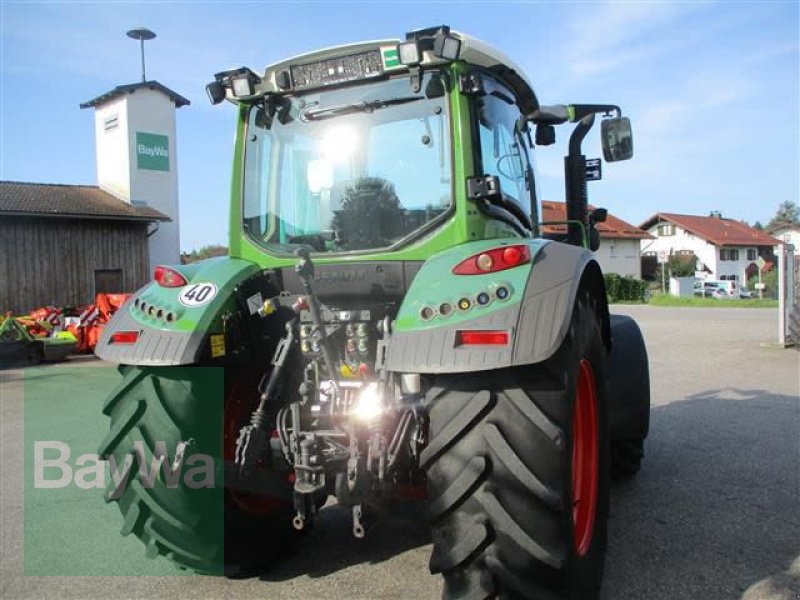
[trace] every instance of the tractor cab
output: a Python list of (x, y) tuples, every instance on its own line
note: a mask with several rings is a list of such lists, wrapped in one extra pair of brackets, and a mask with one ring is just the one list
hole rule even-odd
[[(554, 141), (553, 125), (619, 109), (613, 106), (541, 107), (528, 81), (512, 61), (486, 44), (444, 26), (409, 32), (404, 41), (389, 40), (351, 45), (319, 51), (277, 63), (258, 73), (245, 67), (217, 74), (206, 90), (214, 104), (226, 99), (239, 105), (238, 157), (233, 189), (232, 222), (241, 228), (232, 232), (231, 253), (266, 265), (292, 258), (298, 249), (307, 249), (321, 263), (342, 259), (415, 260), (427, 258), (438, 249), (481, 239), (535, 236), (538, 232), (538, 209), (531, 157), (534, 135), (541, 146)], [(569, 219), (583, 224), (575, 242), (588, 241), (590, 224), (584, 210), (574, 210)], [(625, 157), (616, 140), (618, 125), (605, 139), (614, 142), (613, 160)]]

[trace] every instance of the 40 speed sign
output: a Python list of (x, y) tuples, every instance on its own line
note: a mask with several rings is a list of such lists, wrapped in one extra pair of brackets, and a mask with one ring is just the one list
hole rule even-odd
[(181, 304), (188, 307), (194, 307), (201, 306), (208, 303), (216, 296), (218, 289), (216, 285), (212, 283), (198, 283), (185, 286), (182, 290), (178, 298)]

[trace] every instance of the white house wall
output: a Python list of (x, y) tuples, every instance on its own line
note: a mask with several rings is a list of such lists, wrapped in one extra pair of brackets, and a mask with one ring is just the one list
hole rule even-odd
[(747, 249), (754, 250), (758, 256), (758, 248), (751, 246), (725, 246), (726, 249), (737, 249), (739, 253), (739, 261), (720, 261), (720, 248), (704, 239), (685, 230), (679, 226), (675, 225), (675, 236), (658, 236), (658, 225), (654, 225), (647, 231), (657, 238), (653, 240), (641, 240), (641, 252), (653, 252), (657, 255), (663, 251), (669, 255), (678, 253), (682, 251), (691, 251), (711, 272), (705, 275), (709, 279), (718, 280), (723, 276), (736, 276), (742, 284), (746, 281), (745, 270), (755, 260), (747, 260)]
[[(95, 121), (97, 180), (100, 187), (129, 203), (146, 205), (157, 210), (170, 217), (173, 221), (152, 224), (159, 229), (149, 239), (150, 269), (159, 264), (179, 264), (180, 253), (175, 104), (163, 92), (140, 88), (99, 105), (95, 111)], [(168, 137), (168, 170), (139, 169), (137, 158), (137, 132), (160, 135)], [(108, 119), (116, 119), (116, 126), (108, 128)]]
[(130, 202), (130, 162), (127, 154), (124, 150), (127, 144), (128, 136), (128, 127), (127, 106), (124, 97), (120, 97), (97, 107), (95, 114), (96, 162), (97, 183), (100, 188), (118, 197), (126, 202)]
[(601, 238), (600, 248), (594, 253), (604, 273), (616, 273), (623, 276), (628, 275), (637, 278), (641, 278), (640, 241), (636, 239), (610, 238)]
[(800, 232), (796, 229), (778, 229), (773, 231), (771, 235), (776, 238), (786, 243), (793, 244), (794, 248), (794, 252), (796, 256), (800, 256)]
[[(131, 201), (143, 203), (169, 216), (173, 221), (160, 223), (158, 230), (150, 239), (150, 257), (151, 267), (160, 264), (177, 264), (180, 260), (180, 249), (177, 166), (175, 108), (173, 101), (161, 92), (142, 88), (128, 96), (129, 148), (131, 176)], [(136, 142), (136, 132), (149, 133), (168, 136), (169, 146), (168, 160), (169, 171), (146, 170), (137, 168)]]

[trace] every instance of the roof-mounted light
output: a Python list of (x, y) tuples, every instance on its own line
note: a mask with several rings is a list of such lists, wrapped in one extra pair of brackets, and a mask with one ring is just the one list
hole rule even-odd
[(409, 66), (415, 66), (421, 62), (421, 51), (418, 44), (414, 39), (409, 41), (403, 42), (398, 45), (398, 54), (400, 63)]
[(233, 96), (238, 99), (254, 96), (256, 93), (255, 85), (262, 80), (251, 69), (244, 67), (215, 74), (215, 81), (206, 86), (206, 92), (212, 104), (218, 104), (224, 100), (227, 94), (227, 90), (230, 89)]
[(216, 105), (220, 103), (225, 99), (226, 95), (225, 87), (220, 83), (215, 81), (210, 83), (206, 87), (206, 91), (210, 101), (212, 105)]
[(405, 65), (415, 65), (422, 61), (424, 51), (431, 51), (435, 57), (446, 60), (457, 60), (460, 54), (461, 44), (461, 39), (451, 34), (449, 26), (442, 25), (408, 32), (406, 36), (406, 41), (398, 45), (398, 53), (400, 57), (400, 62)]
[(440, 33), (434, 38), (433, 52), (435, 56), (447, 60), (457, 60), (460, 54), (461, 44), (461, 40), (447, 33)]
[(250, 73), (247, 73), (231, 78), (231, 88), (234, 96), (238, 98), (252, 96), (254, 93), (254, 81)]

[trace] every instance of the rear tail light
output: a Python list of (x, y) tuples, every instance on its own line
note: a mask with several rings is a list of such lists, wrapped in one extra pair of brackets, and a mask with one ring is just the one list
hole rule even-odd
[(135, 331), (120, 331), (112, 334), (111, 339), (111, 343), (116, 344), (134, 344), (138, 340), (139, 332)]
[(530, 248), (524, 244), (518, 244), (490, 249), (474, 255), (462, 261), (452, 269), (452, 274), (463, 275), (477, 275), (501, 271), (531, 262)]
[(156, 266), (154, 270), (154, 280), (163, 287), (173, 288), (187, 285), (188, 283), (184, 276), (176, 270), (163, 266)]
[(493, 331), (489, 330), (479, 331), (470, 331), (458, 330), (456, 336), (456, 346), (477, 345), (508, 345), (509, 341), (509, 335), (508, 331)]

